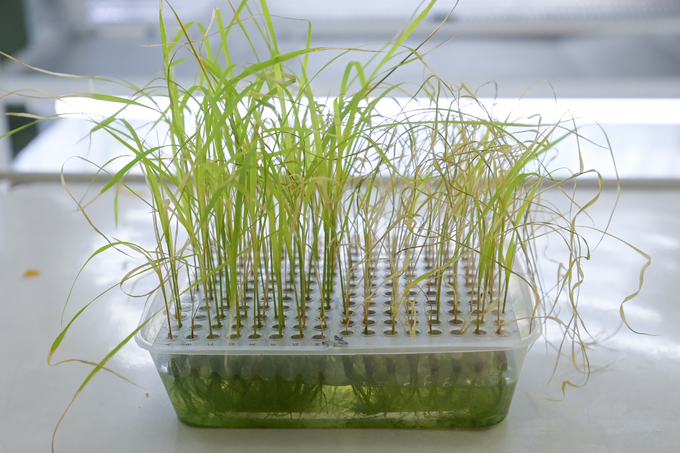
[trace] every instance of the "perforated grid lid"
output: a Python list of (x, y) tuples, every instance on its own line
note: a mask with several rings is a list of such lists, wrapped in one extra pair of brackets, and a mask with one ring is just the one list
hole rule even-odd
[[(138, 345), (155, 353), (209, 354), (332, 354), (400, 353), (504, 350), (522, 347), (532, 343), (540, 334), (540, 324), (531, 318), (533, 305), (527, 285), (516, 276), (510, 280), (505, 308), (492, 304), (480, 310), (474, 288), (466, 283), (463, 276), (458, 276), (459, 296), (455, 298), (452, 285), (444, 285), (438, 290), (426, 284), (412, 288), (406, 295), (406, 301), (393, 310), (391, 304), (393, 290), (386, 269), (376, 268), (372, 285), (365, 294), (362, 274), (355, 277), (346, 310), (337, 284), (329, 307), (321, 311), (318, 286), (311, 285), (309, 297), (304, 309), (295, 305), (293, 288), (286, 291), (278, 312), (273, 303), (260, 305), (260, 317), (255, 317), (252, 312), (240, 311), (238, 320), (235, 310), (218, 311), (212, 301), (207, 307), (200, 289), (193, 294), (182, 296), (181, 325), (171, 316), (170, 325), (164, 307), (163, 295), (159, 293), (147, 308), (142, 322), (152, 317), (136, 337)], [(402, 283), (397, 292), (402, 296), (406, 288)], [(297, 320), (304, 315), (305, 325), (300, 326)], [(253, 291), (245, 294), (245, 298), (253, 298)], [(283, 317), (285, 327), (280, 328), (279, 323)], [(249, 307), (256, 306), (250, 300)], [(242, 327), (237, 329), (239, 319)]]

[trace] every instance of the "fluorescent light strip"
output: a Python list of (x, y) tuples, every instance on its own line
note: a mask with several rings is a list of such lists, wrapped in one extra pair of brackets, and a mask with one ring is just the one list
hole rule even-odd
[(604, 98), (563, 98), (559, 99), (527, 98), (520, 100), (503, 98), (495, 100), (489, 99), (482, 99), (484, 105), (494, 105), (492, 112), (497, 119), (508, 116), (512, 119), (523, 118), (540, 113), (546, 121), (551, 122), (572, 117), (588, 121), (595, 121), (601, 124), (673, 125), (680, 124), (680, 99)]
[[(535, 115), (540, 114), (542, 123), (552, 123), (562, 120), (569, 120), (573, 117), (582, 121), (607, 124), (668, 125), (680, 124), (680, 99), (624, 99), (564, 98), (560, 99), (532, 98), (517, 99), (503, 98), (496, 99), (484, 98), (480, 100), (485, 109), (497, 120), (526, 120), (533, 117), (533, 122), (538, 121)], [(57, 100), (55, 106), (57, 114), (67, 117), (101, 119), (113, 115), (120, 109), (121, 105), (87, 98), (69, 98), (65, 101)], [(420, 104), (406, 98), (384, 99), (378, 106), (378, 112), (388, 117), (398, 114), (401, 106), (407, 106), (406, 110), (410, 111), (427, 108), (429, 104), (426, 100)], [(157, 111), (135, 106), (129, 106), (122, 117), (128, 120), (153, 120), (157, 118)], [(467, 114), (483, 117), (487, 116), (481, 108), (469, 100), (460, 106)], [(168, 106), (167, 98), (157, 98), (161, 108)], [(150, 105), (149, 100), (140, 102)]]

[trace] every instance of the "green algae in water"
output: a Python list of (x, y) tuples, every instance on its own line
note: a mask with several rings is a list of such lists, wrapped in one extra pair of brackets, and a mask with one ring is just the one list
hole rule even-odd
[[(181, 372), (177, 362), (170, 360), (167, 372), (161, 372), (161, 376), (179, 419), (190, 426), (220, 428), (409, 428), (442, 429), (484, 427), (499, 423), (507, 415), (517, 380), (511, 378), (513, 367), (499, 357), (499, 352), (487, 353), (467, 353), (443, 374), (437, 374), (440, 368), (430, 366), (427, 376), (419, 380), (417, 364), (433, 363), (432, 357), (411, 355), (403, 361), (413, 366), (409, 384), (398, 384), (396, 373), (391, 375), (394, 382), (377, 384), (375, 377), (366, 376), (366, 369), (356, 370), (346, 364), (367, 363), (367, 356), (345, 356), (341, 358), (329, 358), (330, 367), (318, 372), (313, 379), (298, 373), (291, 380), (275, 375), (267, 379), (257, 375), (247, 378), (237, 375), (226, 377), (216, 371), (208, 372), (193, 365), (186, 374)], [(331, 365), (344, 363), (343, 370), (353, 372), (340, 380)], [(250, 359), (241, 357), (241, 363)], [(388, 369), (396, 372), (398, 367)], [(194, 358), (193, 364), (201, 361)]]

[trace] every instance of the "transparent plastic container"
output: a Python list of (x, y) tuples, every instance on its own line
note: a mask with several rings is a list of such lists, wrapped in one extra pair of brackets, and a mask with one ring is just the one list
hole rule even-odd
[[(505, 308), (492, 307), (480, 312), (475, 304), (473, 290), (464, 299), (459, 295), (454, 304), (449, 294), (438, 297), (439, 307), (433, 305), (432, 291), (424, 287), (414, 291), (401, 313), (391, 313), (389, 284), (372, 288), (369, 306), (361, 291), (353, 292), (348, 307), (338, 297), (322, 310), (313, 303), (315, 290), (310, 291), (310, 301), (304, 309), (305, 326), (296, 325), (301, 307), (289, 307), (278, 313), (264, 303), (259, 318), (248, 312), (240, 312), (241, 329), (237, 329), (235, 310), (220, 314), (206, 306), (199, 290), (183, 297), (180, 315), (182, 328), (172, 316), (169, 327), (162, 294), (158, 294), (147, 307), (141, 321), (144, 325), (135, 338), (137, 343), (150, 352), (179, 419), (191, 426), (223, 428), (408, 428), (441, 429), (481, 427), (497, 424), (506, 417), (528, 346), (540, 336), (540, 324), (532, 317), (533, 305), (526, 284), (518, 277), (510, 280)], [(278, 326), (283, 314), (289, 321), (285, 329)], [(213, 326), (211, 337), (208, 322)]]

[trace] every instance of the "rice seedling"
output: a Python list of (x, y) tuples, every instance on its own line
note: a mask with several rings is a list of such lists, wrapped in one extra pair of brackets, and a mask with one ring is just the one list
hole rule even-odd
[[(391, 73), (406, 65), (427, 65), (419, 47), (408, 48), (405, 41), (421, 24), (436, 1), (425, 3), (397, 37), (362, 62), (347, 65), (336, 97), (315, 96), (309, 58), (320, 53), (331, 63), (339, 56), (367, 50), (312, 48), (310, 24), (304, 48), (281, 52), (267, 3), (242, 1), (227, 16), (216, 8), (210, 27), (181, 23), (173, 36), (161, 6), (160, 25), (165, 83), (137, 90), (128, 98), (88, 95), (120, 106), (118, 113), (97, 122), (92, 129), (112, 135), (129, 149), (131, 158), (99, 192), (115, 190), (134, 167), (142, 170), (150, 196), (137, 195), (150, 207), (156, 241), (152, 248), (111, 238), (92, 257), (118, 249), (141, 257), (144, 264), (122, 277), (121, 283), (150, 273), (158, 278), (158, 289), (138, 327), (91, 371), (83, 386), (136, 334), (138, 343), (150, 350), (180, 419), (191, 425), (219, 427), (474, 427), (498, 423), (506, 416), (526, 349), (540, 334), (540, 320), (555, 320), (586, 365), (583, 322), (578, 309), (578, 289), (585, 277), (582, 264), (592, 250), (579, 224), (600, 195), (576, 202), (577, 180), (595, 170), (577, 169), (567, 179), (557, 179), (550, 168), (550, 154), (566, 137), (579, 135), (568, 123), (509, 122), (465, 110), (479, 100), (465, 85), (453, 86), (432, 74), (405, 99), (408, 86), (390, 83)], [(122, 115), (132, 105), (154, 111), (165, 138), (158, 144), (141, 135)], [(542, 276), (537, 243), (549, 237), (560, 244), (559, 270), (548, 283)], [(230, 41), (237, 32), (250, 44), (254, 63), (243, 67), (232, 63)], [(196, 84), (182, 87), (173, 77), (175, 66), (192, 62), (197, 66)], [(570, 208), (561, 210), (541, 200), (547, 190), (562, 194)], [(52, 346), (52, 355), (82, 311), (74, 316)], [(399, 104), (397, 115), (380, 115), (381, 104)], [(558, 304), (568, 308), (557, 316)]]

